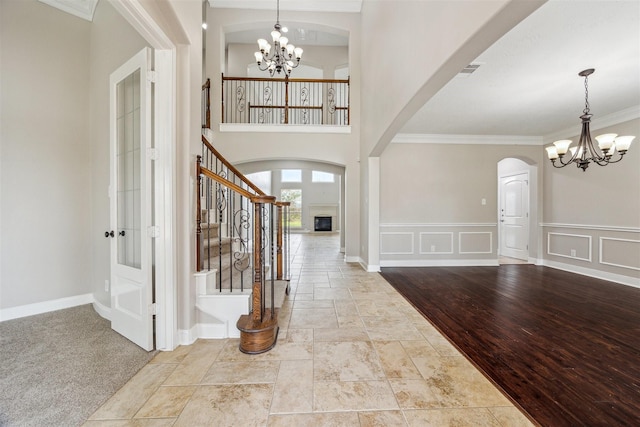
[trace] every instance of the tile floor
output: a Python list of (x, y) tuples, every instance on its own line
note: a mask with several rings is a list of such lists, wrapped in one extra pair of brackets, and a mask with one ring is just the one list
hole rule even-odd
[(238, 351), (238, 339), (202, 340), (158, 355), (88, 419), (84, 426), (440, 426), (533, 426), (530, 422), (470, 363), (377, 273), (366, 273), (358, 264), (346, 264), (338, 250), (339, 242), (336, 234), (292, 235), (292, 268), (291, 293), (280, 313), (280, 331), (276, 347), (267, 353), (250, 356)]

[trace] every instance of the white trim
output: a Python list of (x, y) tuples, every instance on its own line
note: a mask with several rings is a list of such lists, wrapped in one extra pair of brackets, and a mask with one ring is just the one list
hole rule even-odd
[(264, 133), (291, 133), (314, 134), (351, 134), (351, 126), (325, 125), (314, 125), (260, 124), (226, 123), (219, 124), (220, 133), (229, 132)]
[(19, 318), (45, 313), (73, 307), (81, 305), (90, 304), (94, 302), (94, 297), (92, 293), (84, 294), (36, 303), (2, 309), (0, 309), (0, 321), (4, 321)]
[(593, 269), (547, 260), (542, 260), (540, 265), (587, 276), (608, 281), (614, 282), (633, 287), (640, 288), (640, 278), (635, 278), (627, 276), (615, 274)]
[[(454, 232), (418, 232), (419, 248), (419, 254), (435, 255), (450, 254), (454, 254), (453, 242), (454, 236)], [(439, 251), (431, 252), (433, 251), (423, 251), (422, 244), (422, 235), (450, 235), (450, 251), (443, 252)]]
[[(458, 232), (458, 254), (489, 254), (493, 253), (493, 232)], [(462, 251), (462, 236), (466, 234), (489, 234), (489, 251)]]
[(615, 232), (619, 232), (640, 233), (640, 227), (625, 227), (613, 226), (593, 225), (579, 224), (557, 223), (541, 223), (538, 225), (542, 227), (555, 228), (563, 228), (578, 229), (597, 230)]
[(496, 227), (498, 223), (385, 223), (380, 225), (380, 227), (443, 227)]
[(344, 261), (347, 263), (361, 263), (362, 259), (358, 256), (346, 256), (345, 254)]
[[(573, 259), (584, 261), (592, 262), (592, 236), (588, 235), (582, 235), (563, 233), (558, 233), (549, 232), (547, 235), (547, 254), (549, 255), (568, 258)], [(586, 238), (588, 241), (588, 258), (581, 258), (581, 257), (562, 254), (556, 253), (551, 252), (550, 246), (551, 239), (551, 235), (571, 237)]]
[(93, 305), (94, 310), (102, 317), (107, 320), (111, 321), (111, 308), (106, 306), (98, 301), (94, 298)]
[(409, 255), (415, 253), (415, 240), (413, 232), (380, 232), (380, 237), (382, 242), (382, 235), (408, 235), (411, 237), (410, 242), (410, 246), (411, 248), (409, 252), (383, 252), (381, 247), (380, 254), (383, 255)]
[(483, 145), (528, 145), (543, 146), (543, 139), (540, 137), (532, 136), (510, 135), (461, 135), (439, 134), (405, 134), (399, 133), (392, 139), (391, 143), (429, 144), (460, 144)]
[(612, 263), (603, 261), (603, 240), (619, 241), (635, 243), (640, 243), (640, 240), (622, 239), (618, 238), (600, 237), (599, 240), (599, 261), (601, 264), (630, 269), (633, 270), (640, 271), (640, 268), (638, 267), (626, 265)]
[[(362, 0), (326, 0), (322, 1), (312, 0), (283, 0), (280, 5), (280, 10), (294, 11), (315, 12), (361, 13)], [(244, 9), (275, 10), (274, 3), (272, 0), (208, 0), (210, 8), (227, 8)]]
[[(156, 348), (162, 350), (173, 350), (178, 345), (177, 326), (177, 291), (176, 287), (177, 277), (175, 265), (176, 239), (173, 219), (177, 217), (176, 210), (176, 192), (175, 188), (176, 164), (175, 124), (176, 120), (175, 108), (176, 104), (175, 69), (175, 50), (156, 50), (154, 59), (157, 78), (155, 85), (155, 138), (154, 145), (159, 154), (154, 166), (155, 210), (155, 226), (159, 227), (161, 233), (155, 240), (155, 286), (157, 311), (156, 320)], [(161, 108), (166, 105), (171, 108)]]
[[(635, 119), (640, 118), (640, 104), (611, 114), (591, 119), (590, 128), (592, 131), (612, 126)], [(580, 123), (577, 118), (575, 126), (554, 132), (543, 137), (545, 144), (560, 139), (566, 138), (568, 135), (573, 136), (579, 135), (581, 127)]]
[(441, 260), (381, 260), (381, 267), (446, 267), (469, 266), (499, 266), (499, 263), (497, 259), (445, 259)]
[(110, 3), (127, 21), (153, 48), (160, 49), (175, 49), (175, 46), (170, 39), (153, 19), (142, 5), (139, 0), (110, 0)]
[(99, 0), (85, 0), (81, 1), (75, 0), (39, 0), (40, 2), (60, 10), (86, 20), (92, 22), (97, 4)]
[(382, 266), (378, 265), (370, 264), (369, 266), (368, 264), (365, 270), (370, 273), (373, 273), (380, 272), (380, 267)]
[(198, 338), (198, 324), (196, 323), (192, 328), (188, 330), (180, 329), (177, 332), (179, 340), (179, 345), (190, 345), (194, 343)]

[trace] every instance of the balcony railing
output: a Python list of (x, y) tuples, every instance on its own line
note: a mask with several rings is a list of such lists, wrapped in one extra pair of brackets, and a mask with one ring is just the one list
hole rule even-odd
[(349, 79), (344, 80), (283, 78), (279, 79), (264, 78), (227, 77), (222, 74), (222, 123), (290, 124), (301, 125), (349, 125)]

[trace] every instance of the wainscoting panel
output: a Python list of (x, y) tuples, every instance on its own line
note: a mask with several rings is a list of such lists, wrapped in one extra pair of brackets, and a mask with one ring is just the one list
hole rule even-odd
[(419, 232), (420, 254), (453, 254), (453, 243), (454, 233), (450, 232)]
[(626, 227), (555, 223), (541, 223), (546, 240), (547, 250), (541, 264), (573, 272), (616, 282), (640, 288), (640, 227)]
[(599, 261), (603, 264), (640, 271), (640, 240), (622, 239), (616, 238), (600, 237), (599, 252)]
[(459, 232), (459, 254), (492, 254), (492, 232)]
[(562, 233), (553, 233), (548, 233), (547, 246), (547, 254), (562, 257), (591, 262), (592, 258), (591, 244), (592, 240), (591, 236), (587, 235), (583, 235)]
[(423, 223), (414, 224), (380, 224), (380, 267), (397, 266), (448, 266), (471, 265), (498, 265), (496, 241), (497, 224), (471, 223), (431, 224)]
[(414, 233), (410, 232), (381, 232), (380, 247), (381, 255), (399, 255), (414, 254)]

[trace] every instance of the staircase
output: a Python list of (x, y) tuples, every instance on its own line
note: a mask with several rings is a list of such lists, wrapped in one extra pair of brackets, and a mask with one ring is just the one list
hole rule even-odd
[[(277, 314), (289, 290), (288, 270), (289, 266), (288, 213), (289, 203), (276, 202), (274, 197), (265, 195), (214, 150), (208, 141), (203, 137), (204, 148), (207, 152), (206, 156), (198, 157), (197, 170), (198, 181), (197, 226), (196, 234), (198, 257), (195, 276), (196, 292), (197, 334), (199, 338), (240, 338), (240, 351), (251, 354), (262, 353), (272, 348), (276, 343), (278, 327)], [(203, 157), (207, 160), (203, 167), (202, 161)]]

